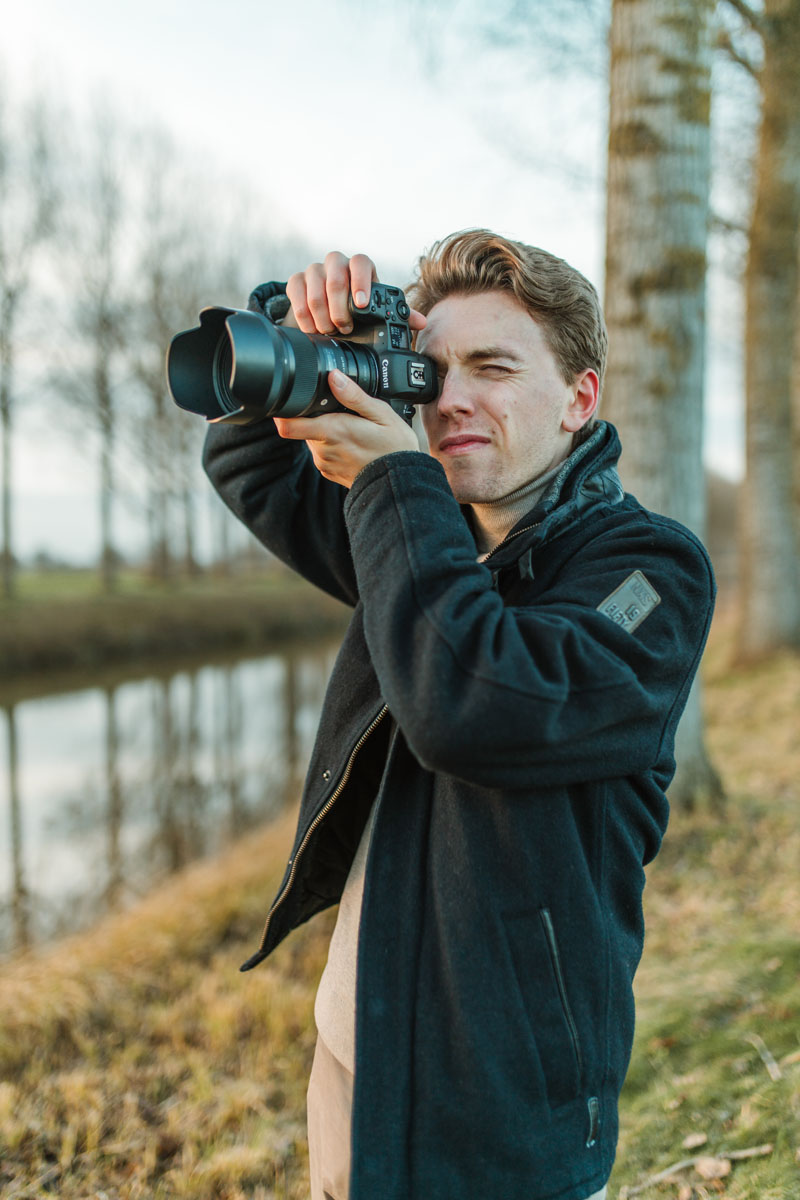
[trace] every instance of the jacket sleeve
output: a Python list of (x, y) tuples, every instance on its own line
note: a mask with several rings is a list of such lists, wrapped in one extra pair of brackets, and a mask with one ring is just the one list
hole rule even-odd
[(272, 419), (243, 426), (210, 425), (206, 439), (203, 463), (211, 482), (230, 509), (270, 551), (305, 578), (347, 604), (356, 604), (357, 589), (343, 512), (346, 489), (323, 478), (317, 470), (305, 443), (280, 439)]
[[(668, 746), (702, 652), (712, 607), (713, 577), (699, 542), (677, 524), (640, 511), (586, 541), (565, 562), (549, 586), (529, 607), (509, 608), (493, 589), (490, 570), (476, 560), (475, 545), (439, 464), (425, 456), (397, 452), (371, 464), (356, 479), (345, 506), (369, 649), (385, 698), (417, 759), (425, 766), (485, 787), (530, 789), (532, 777), (542, 786), (611, 778), (653, 770)], [(598, 608), (638, 568), (659, 595), (660, 603), (632, 633), (621, 627)]]

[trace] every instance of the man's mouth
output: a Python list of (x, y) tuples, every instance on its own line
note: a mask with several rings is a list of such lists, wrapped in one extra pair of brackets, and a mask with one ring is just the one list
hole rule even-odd
[(474, 433), (463, 433), (448, 436), (439, 441), (439, 451), (454, 455), (468, 452), (490, 442), (490, 438)]

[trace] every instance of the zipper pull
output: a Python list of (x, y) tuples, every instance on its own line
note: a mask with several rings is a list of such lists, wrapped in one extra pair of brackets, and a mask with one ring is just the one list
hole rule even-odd
[(600, 1110), (599, 1099), (596, 1097), (589, 1097), (587, 1103), (589, 1118), (589, 1132), (586, 1143), (586, 1148), (591, 1148), (596, 1145), (600, 1124)]
[(535, 576), (532, 565), (532, 548), (529, 547), (520, 558), (518, 564), (520, 579), (524, 581), (533, 581)]

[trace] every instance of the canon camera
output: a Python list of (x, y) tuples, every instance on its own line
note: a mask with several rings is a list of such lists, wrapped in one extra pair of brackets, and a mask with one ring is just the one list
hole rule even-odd
[(367, 394), (385, 401), (410, 423), (415, 405), (434, 400), (439, 386), (434, 362), (411, 349), (410, 309), (400, 288), (374, 282), (368, 306), (359, 309), (349, 301), (355, 331), (346, 339), (306, 333), (292, 327), (275, 324), (257, 312), (221, 307), (206, 307), (199, 315), (199, 326), (174, 336), (167, 354), (167, 376), (170, 393), (177, 406), (206, 417), (207, 421), (246, 424), (268, 417), (312, 417), (344, 408), (333, 398), (328, 385), (328, 373), (336, 368), (356, 382)]

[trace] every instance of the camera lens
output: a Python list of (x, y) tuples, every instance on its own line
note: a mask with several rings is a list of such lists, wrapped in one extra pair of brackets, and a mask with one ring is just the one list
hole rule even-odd
[(327, 373), (338, 368), (374, 396), (378, 389), (378, 367), (375, 353), (367, 346), (354, 345), (319, 335), (306, 335), (297, 329), (277, 327), (259, 314), (241, 310), (208, 307), (200, 314), (200, 326), (175, 336), (167, 354), (167, 375), (171, 395), (178, 406), (211, 419), (246, 423), (269, 416), (291, 417), (316, 415), (342, 408), (328, 392)]
[(296, 328), (275, 325), (258, 312), (209, 306), (201, 312), (199, 326), (174, 336), (167, 354), (167, 378), (171, 396), (178, 406), (212, 420), (244, 424), (270, 417), (314, 416), (342, 409), (329, 390), (328, 374), (339, 369), (370, 396), (383, 398), (408, 417), (410, 405), (428, 402), (437, 395), (435, 364), (409, 350), (408, 343), (397, 345), (395, 333), (407, 327), (391, 322), (391, 345), (387, 345), (387, 329), (378, 328), (371, 345), (316, 334), (308, 335)]
[(235, 413), (239, 407), (230, 390), (230, 383), (233, 367), (233, 356), (231, 342), (226, 332), (219, 337), (214, 353), (212, 369), (212, 383), (218, 402), (225, 413)]

